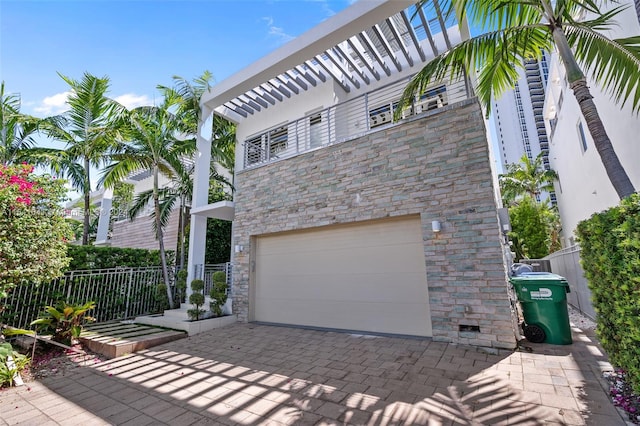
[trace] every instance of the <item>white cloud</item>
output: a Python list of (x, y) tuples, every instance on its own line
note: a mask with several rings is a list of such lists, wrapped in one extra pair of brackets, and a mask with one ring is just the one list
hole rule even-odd
[(47, 97), (46, 97), (33, 108), (33, 111), (38, 114), (47, 115), (56, 115), (61, 113), (68, 109), (66, 104), (68, 97), (71, 93), (69, 90), (65, 92), (60, 93)]
[(128, 93), (115, 97), (114, 100), (126, 107), (128, 109), (135, 108), (141, 106), (147, 106), (154, 105), (154, 101), (146, 95), (137, 95), (132, 93)]
[(283, 44), (295, 38), (295, 37), (291, 35), (286, 33), (282, 27), (278, 27), (274, 25), (274, 21), (272, 17), (263, 17), (262, 20), (266, 22), (268, 29), (268, 35), (276, 39), (279, 44)]
[[(323, 12), (327, 18), (332, 16), (336, 14), (335, 10), (332, 9), (329, 4), (327, 0), (306, 0), (310, 2), (319, 3)], [(358, 0), (347, 0), (349, 5), (353, 4), (354, 2)]]

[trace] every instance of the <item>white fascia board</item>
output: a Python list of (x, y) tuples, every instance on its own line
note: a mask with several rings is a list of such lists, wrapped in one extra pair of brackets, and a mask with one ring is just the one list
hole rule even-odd
[(269, 54), (214, 86), (202, 96), (201, 105), (208, 105), (210, 109), (215, 109), (224, 103), (287, 71), (358, 33), (411, 6), (416, 0), (360, 0), (345, 10), (333, 16)]

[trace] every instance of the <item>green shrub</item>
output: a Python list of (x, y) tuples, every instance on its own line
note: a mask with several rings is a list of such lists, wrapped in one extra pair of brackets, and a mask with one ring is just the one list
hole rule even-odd
[[(72, 259), (67, 270), (105, 269), (119, 267), (155, 267), (160, 266), (159, 250), (136, 249), (130, 248), (104, 247), (68, 245), (67, 255)], [(175, 255), (174, 251), (167, 251), (167, 258), (168, 264), (173, 264)]]
[(8, 343), (0, 343), (0, 388), (6, 385), (13, 386), (14, 376), (22, 371), (30, 362), (29, 358), (13, 350), (13, 347)]
[(62, 275), (69, 262), (65, 252), (66, 242), (71, 236), (71, 229), (65, 221), (59, 204), (64, 201), (66, 192), (65, 181), (55, 179), (48, 175), (41, 176), (33, 174), (33, 166), (24, 164), (7, 166), (0, 164), (0, 311), (2, 311), (3, 300), (13, 288), (19, 285), (27, 285), (34, 288)]
[(615, 366), (626, 371), (630, 382), (635, 391), (640, 393), (640, 195), (636, 194), (622, 201), (620, 205), (594, 215), (589, 219), (579, 223), (577, 231), (581, 247), (581, 256), (582, 264), (592, 295), (593, 304), (597, 314), (597, 333), (601, 343)]
[(200, 306), (204, 305), (205, 299), (203, 292), (205, 284), (203, 280), (196, 279), (191, 282), (192, 293), (189, 298), (189, 303), (195, 306), (194, 308), (187, 310), (188, 314), (192, 320), (199, 320), (201, 315), (207, 312)]
[(516, 254), (516, 260), (519, 261), (524, 258), (539, 259), (549, 254), (551, 245), (551, 237), (553, 233), (553, 213), (546, 205), (538, 203), (531, 197), (525, 196), (515, 204), (509, 208), (509, 214), (512, 230), (508, 235), (513, 243), (513, 248)]
[(94, 318), (87, 316), (86, 313), (96, 307), (95, 302), (88, 302), (82, 305), (73, 305), (66, 303), (60, 303), (55, 306), (47, 306), (44, 313), (30, 325), (36, 325), (38, 329), (39, 333), (52, 333), (52, 340), (68, 345), (73, 344), (75, 339), (79, 338), (84, 325), (88, 322), (94, 321)]
[(188, 273), (187, 270), (183, 269), (178, 271), (176, 275), (176, 282), (177, 298), (179, 303), (185, 302), (187, 283), (186, 285)]
[(167, 292), (167, 287), (164, 283), (160, 283), (156, 285), (154, 296), (154, 299), (156, 303), (156, 311), (161, 312), (170, 308), (169, 303)]
[(210, 291), (210, 299), (211, 297), (210, 308), (215, 316), (222, 316), (222, 306), (226, 303), (227, 299), (227, 293), (226, 272), (219, 271), (212, 274), (212, 279), (213, 283), (212, 287)]

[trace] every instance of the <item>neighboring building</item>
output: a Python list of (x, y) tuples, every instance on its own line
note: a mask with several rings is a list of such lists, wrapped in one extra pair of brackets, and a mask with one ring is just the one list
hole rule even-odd
[[(112, 222), (112, 230), (107, 241), (108, 245), (114, 247), (157, 250), (159, 246), (153, 227), (154, 220), (151, 215), (154, 209), (152, 201), (133, 221), (129, 219), (127, 211), (112, 211), (111, 218)], [(175, 251), (178, 247), (179, 225), (179, 206), (176, 205), (170, 216), (169, 220), (163, 230), (164, 249)], [(134, 199), (139, 193), (153, 189), (153, 177), (150, 171), (143, 171), (129, 177), (126, 182), (134, 185)], [(159, 175), (159, 187), (167, 186), (171, 181), (163, 175)]]
[[(554, 51), (550, 65), (549, 84), (546, 97), (545, 112), (550, 143), (550, 165), (560, 176), (555, 185), (559, 211), (563, 227), (562, 236), (563, 247), (575, 244), (575, 230), (578, 223), (596, 212), (604, 210), (619, 203), (619, 199), (606, 173), (600, 157), (596, 150), (574, 95), (567, 82), (564, 68), (558, 62), (558, 56)], [(637, 138), (640, 133), (640, 120), (637, 114), (632, 112), (629, 104), (622, 108), (612, 100), (612, 96), (602, 90), (594, 81), (589, 86), (599, 113), (616, 152), (620, 160), (636, 189), (640, 189), (640, 145)], [(640, 35), (640, 27), (633, 3), (628, 1), (629, 8), (619, 15), (618, 24), (607, 35), (616, 38)]]
[[(189, 250), (189, 279), (198, 277), (204, 260), (206, 217), (234, 220), (233, 310), (240, 320), (401, 335), (430, 336), (435, 340), (512, 349), (516, 343), (488, 145), (482, 111), (466, 81), (446, 81), (432, 86), (395, 120), (393, 114), (407, 80), (437, 53), (467, 37), (467, 30), (430, 13), (432, 4), (414, 15), (413, 1), (397, 0), (360, 1), (216, 86), (201, 101), (204, 123), (199, 134)], [(234, 201), (207, 205), (211, 124), (213, 112), (238, 123)]]
[[(540, 61), (533, 59), (524, 61), (523, 68), (519, 69), (519, 78), (514, 89), (506, 92), (498, 99), (494, 99), (492, 107), (493, 119), (499, 152), (496, 153), (505, 171), (507, 164), (520, 163), (523, 155), (532, 160), (542, 153), (544, 168), (550, 168), (549, 154), (549, 144), (545, 125), (544, 112), (545, 91), (548, 84), (548, 67), (549, 55), (545, 54)], [(555, 194), (542, 192), (538, 201), (549, 199), (554, 204), (556, 200)]]

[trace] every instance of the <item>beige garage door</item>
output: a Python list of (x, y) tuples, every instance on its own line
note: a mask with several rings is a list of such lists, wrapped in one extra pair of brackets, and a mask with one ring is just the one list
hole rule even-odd
[(422, 336), (432, 336), (421, 226), (419, 216), (409, 218), (367, 222), (355, 225), (330, 227), (314, 230), (260, 237), (256, 238), (255, 289), (253, 297), (253, 320), (264, 322)]

